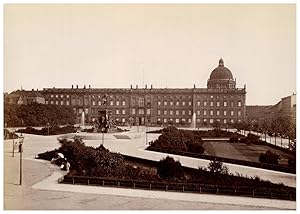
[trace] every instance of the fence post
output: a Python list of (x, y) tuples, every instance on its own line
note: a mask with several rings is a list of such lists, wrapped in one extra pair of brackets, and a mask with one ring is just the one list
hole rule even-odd
[(72, 178), (72, 183), (75, 184), (74, 178)]
[(88, 178), (87, 185), (89, 185), (89, 180)]
[(252, 193), (253, 197), (255, 197), (255, 190), (253, 190)]
[(120, 187), (120, 183), (119, 180), (117, 185), (119, 186), (117, 187)]
[(201, 186), (200, 188), (200, 194), (202, 191)]
[(133, 183), (133, 187), (135, 190), (135, 183)]
[(149, 185), (149, 189), (151, 190), (151, 182)]
[(219, 188), (217, 187), (216, 193), (218, 194), (219, 192)]
[(102, 185), (104, 186), (105, 183), (103, 179)]
[(166, 185), (166, 191), (168, 191), (168, 185)]
[(184, 185), (182, 191), (184, 192)]

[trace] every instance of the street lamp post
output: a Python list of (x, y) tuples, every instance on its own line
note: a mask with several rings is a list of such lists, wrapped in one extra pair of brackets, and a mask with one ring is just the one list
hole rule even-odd
[(22, 137), (22, 132), (19, 140), (19, 148), (20, 152), (19, 150), (20, 154), (20, 185), (22, 185), (22, 154), (23, 150), (22, 147), (24, 139), (23, 135)]
[(104, 136), (105, 128), (102, 128), (102, 144), (104, 147)]
[(47, 123), (48, 133), (49, 136), (49, 123)]
[(12, 136), (13, 134), (12, 138), (13, 136), (13, 142), (12, 140), (13, 144), (12, 147), (13, 145), (12, 152), (12, 157), (14, 157), (14, 146), (15, 148), (14, 143), (15, 130), (13, 128)]

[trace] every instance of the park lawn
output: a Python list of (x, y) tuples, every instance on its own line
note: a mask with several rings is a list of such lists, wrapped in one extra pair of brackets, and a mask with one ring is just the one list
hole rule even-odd
[(270, 150), (275, 153), (281, 155), (283, 161), (279, 161), (279, 163), (283, 164), (287, 164), (287, 159), (292, 157), (293, 156), (282, 151), (272, 148), (268, 146), (264, 145), (249, 144), (249, 145), (242, 143), (230, 143), (227, 141), (214, 142), (212, 141), (204, 141), (203, 146), (205, 149), (205, 154), (219, 157), (235, 159), (240, 160), (255, 162), (259, 163), (259, 157), (261, 153), (265, 153), (266, 151)]

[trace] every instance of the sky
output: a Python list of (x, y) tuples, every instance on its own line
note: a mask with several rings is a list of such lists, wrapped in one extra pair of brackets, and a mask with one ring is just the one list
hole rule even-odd
[(71, 88), (72, 84), (81, 87), (90, 85), (94, 88), (129, 88), (131, 84), (141, 87), (152, 84), (154, 88), (192, 88), (194, 84), (199, 88), (206, 88), (211, 71), (218, 66), (219, 58), (223, 58), (225, 67), (229, 68), (237, 82), (237, 87), (243, 88), (246, 83), (246, 105), (274, 105), (282, 98), (296, 92), (296, 4), (290, 4), (175, 4), (137, 5), (129, 4), (59, 5), (12, 5), (6, 4), (4, 10), (4, 92), (10, 92), (22, 88), (27, 90), (53, 87), (60, 88)]

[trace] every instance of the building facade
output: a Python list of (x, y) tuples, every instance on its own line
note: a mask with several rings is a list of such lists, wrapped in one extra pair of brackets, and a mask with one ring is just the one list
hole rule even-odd
[(41, 92), (44, 96), (46, 104), (60, 105), (65, 106), (71, 106), (79, 121), (82, 113), (84, 111), (87, 123), (92, 123), (99, 118), (99, 111), (108, 110), (112, 119), (118, 124), (146, 125), (157, 124), (171, 124), (186, 125), (191, 124), (194, 119), (198, 128), (200, 126), (212, 125), (215, 121), (219, 121), (222, 125), (226, 126), (232, 123), (239, 122), (245, 119), (246, 115), (246, 88), (236, 88), (236, 83), (230, 70), (224, 66), (224, 61), (220, 58), (218, 67), (212, 71), (207, 83), (207, 88), (195, 88), (197, 87), (183, 89), (181, 88), (153, 88), (152, 84), (148, 89), (147, 85), (143, 88), (133, 87), (120, 89), (98, 88), (85, 87), (81, 88), (76, 87), (66, 88), (44, 88)]

